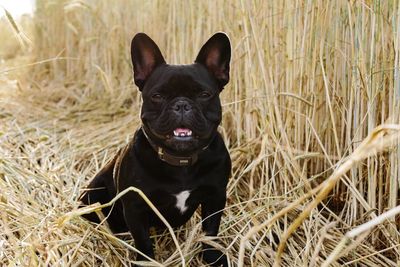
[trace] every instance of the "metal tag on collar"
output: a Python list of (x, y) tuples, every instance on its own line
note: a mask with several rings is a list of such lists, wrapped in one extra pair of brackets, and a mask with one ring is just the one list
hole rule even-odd
[(180, 165), (184, 166), (189, 165), (189, 159), (180, 159), (179, 161)]

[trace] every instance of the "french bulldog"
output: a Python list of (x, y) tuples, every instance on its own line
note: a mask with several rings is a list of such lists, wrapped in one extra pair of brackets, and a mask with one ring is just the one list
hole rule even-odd
[[(143, 102), (141, 112), (142, 125), (136, 132), (130, 143), (124, 148), (94, 177), (80, 199), (85, 206), (96, 202), (107, 203), (120, 192), (131, 186), (138, 188), (145, 194), (172, 227), (177, 227), (185, 224), (201, 204), (202, 228), (207, 236), (217, 236), (219, 229), (221, 217), (226, 201), (226, 189), (231, 170), (231, 162), (229, 154), (221, 136), (217, 131), (222, 115), (219, 95), (229, 80), (231, 50), (230, 41), (226, 34), (219, 32), (212, 36), (201, 48), (193, 64), (185, 65), (171, 65), (166, 63), (156, 43), (144, 33), (137, 33), (131, 42), (131, 53), (135, 83), (142, 94)], [(150, 227), (166, 227), (138, 193), (131, 191), (122, 197), (111, 207), (102, 210), (112, 231), (116, 233), (129, 231), (134, 239), (135, 247), (149, 257), (154, 258), (153, 247), (149, 232)], [(212, 266), (227, 266), (227, 257), (220, 251), (204, 243), (202, 245), (203, 261)], [(99, 223), (99, 217), (94, 213), (83, 215), (88, 220)], [(138, 255), (136, 260), (145, 260), (144, 256)]]

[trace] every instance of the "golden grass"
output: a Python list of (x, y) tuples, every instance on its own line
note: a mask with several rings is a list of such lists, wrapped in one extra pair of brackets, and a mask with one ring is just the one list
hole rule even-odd
[[(399, 204), (400, 151), (398, 146), (400, 127), (400, 27), (400, 1), (221, 1), (102, 1), (40, 1), (33, 19), (34, 31), (27, 37), (33, 41), (32, 48), (17, 47), (15, 32), (0, 31), (0, 36), (14, 40), (14, 45), (0, 45), (0, 57), (11, 59), (0, 67), (0, 237), (0, 265), (47, 266), (124, 266), (135, 250), (128, 234), (116, 239), (104, 225), (96, 227), (77, 216), (77, 199), (85, 185), (113, 154), (129, 140), (139, 124), (140, 95), (133, 84), (129, 50), (130, 41), (135, 32), (144, 31), (158, 43), (169, 63), (192, 63), (202, 43), (215, 31), (225, 31), (230, 36), (233, 47), (230, 82), (222, 93), (223, 121), (220, 129), (229, 147), (233, 163), (233, 172), (228, 188), (228, 201), (217, 242), (227, 253), (232, 266), (343, 266), (397, 266), (400, 261)], [(155, 234), (158, 265), (176, 266), (184, 262), (189, 266), (202, 266), (199, 240), (216, 243), (201, 234), (200, 217), (197, 213), (185, 227), (175, 230), (179, 250), (168, 232)], [(16, 54), (29, 55), (31, 62), (19, 64), (18, 57), (10, 61)], [(1, 29), (11, 26), (0, 22)]]

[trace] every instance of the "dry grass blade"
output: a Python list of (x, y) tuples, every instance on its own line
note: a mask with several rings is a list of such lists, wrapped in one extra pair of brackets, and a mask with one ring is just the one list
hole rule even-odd
[[(395, 216), (400, 213), (400, 205), (394, 208), (365, 223), (353, 229), (347, 233), (322, 265), (321, 267), (327, 267), (334, 263), (340, 256), (340, 254), (343, 250), (345, 246), (346, 246), (356, 237), (361, 234), (382, 223), (386, 220)], [(361, 242), (362, 239), (359, 239), (357, 243)]]
[(318, 204), (322, 202), (328, 195), (342, 176), (348, 172), (352, 167), (360, 161), (398, 144), (400, 136), (400, 125), (381, 125), (372, 131), (372, 132), (359, 146), (333, 173), (328, 179), (315, 198), (302, 212), (295, 220), (284, 234), (280, 242), (276, 256), (274, 266), (280, 266), (282, 254), (285, 248), (287, 240), (292, 234), (310, 214), (312, 210), (316, 208)]
[(21, 31), (16, 22), (11, 14), (6, 8), (2, 7), (5, 13), (6, 17), (14, 32), (21, 46), (25, 49), (29, 46), (33, 45), (32, 44), (32, 42), (23, 31)]
[[(99, 203), (95, 204), (85, 207), (79, 209), (68, 213), (61, 217), (57, 222), (58, 225), (61, 226), (71, 219), (78, 216), (89, 213), (93, 212), (98, 211), (106, 207), (112, 206), (116, 201), (129, 192), (134, 192), (138, 194), (146, 203), (166, 226), (170, 233), (178, 251), (181, 257), (181, 262), (182, 266), (185, 266), (185, 259), (173, 229), (166, 219), (162, 215), (154, 205), (143, 192), (143, 191), (137, 188), (133, 187), (129, 187), (119, 193), (109, 202), (105, 204), (100, 205)], [(158, 263), (144, 254), (139, 252), (149, 260), (155, 263)], [(159, 266), (163, 266), (160, 263)]]
[(270, 219), (257, 226), (253, 226), (245, 235), (242, 239), (241, 238), (240, 245), (238, 263), (238, 267), (243, 267), (244, 265), (244, 259), (246, 242), (255, 235), (255, 234), (269, 226), (275, 222), (280, 218), (298, 206), (308, 198), (309, 198), (317, 193), (323, 186), (323, 184), (322, 184), (317, 187), (311, 190), (299, 198), (282, 209)]

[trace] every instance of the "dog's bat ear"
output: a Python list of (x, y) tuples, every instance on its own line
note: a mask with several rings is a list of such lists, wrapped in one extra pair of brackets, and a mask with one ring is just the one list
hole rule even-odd
[(205, 66), (209, 71), (216, 79), (221, 89), (228, 83), (229, 79), (230, 62), (231, 54), (231, 48), (230, 41), (227, 35), (222, 32), (218, 32), (211, 37), (202, 47), (194, 63), (199, 63)]
[(140, 91), (142, 90), (146, 81), (154, 70), (160, 65), (166, 63), (159, 48), (156, 44), (150, 37), (143, 33), (138, 33), (133, 37), (131, 44), (131, 55), (133, 67), (134, 75), (134, 80)]

